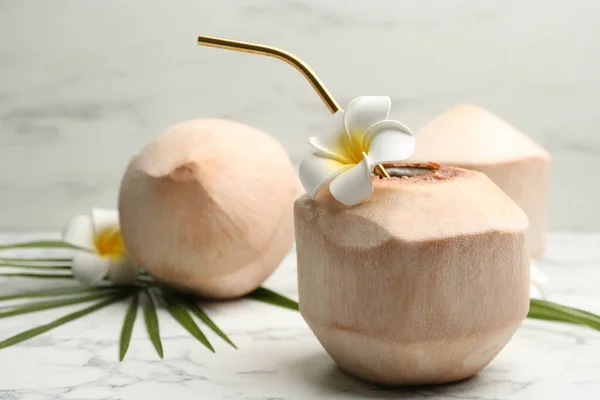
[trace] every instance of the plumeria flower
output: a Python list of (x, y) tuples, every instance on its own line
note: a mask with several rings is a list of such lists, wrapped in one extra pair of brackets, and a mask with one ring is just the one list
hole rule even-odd
[(535, 298), (544, 298), (545, 294), (544, 287), (549, 280), (548, 276), (540, 269), (536, 262), (531, 261), (530, 267), (531, 279), (531, 284), (530, 297)]
[(73, 217), (66, 225), (63, 231), (62, 240), (78, 248), (74, 255), (72, 263), (72, 272), (75, 279), (86, 285), (93, 285), (106, 278), (117, 284), (125, 284), (134, 282), (137, 278), (138, 272), (138, 266), (128, 257), (120, 231), (118, 212), (115, 210), (93, 209), (91, 215), (84, 215)]
[(339, 110), (332, 116), (332, 126), (324, 135), (310, 138), (309, 142), (314, 150), (308, 159), (304, 160), (299, 167), (299, 177), (306, 191), (314, 198), (327, 182), (332, 196), (345, 205), (355, 205), (367, 199), (373, 192), (371, 177), (377, 164), (402, 161), (410, 157), (414, 151), (415, 143), (414, 137), (409, 129), (400, 122), (388, 119), (392, 100), (386, 96), (363, 96), (353, 99), (348, 105), (346, 111)]

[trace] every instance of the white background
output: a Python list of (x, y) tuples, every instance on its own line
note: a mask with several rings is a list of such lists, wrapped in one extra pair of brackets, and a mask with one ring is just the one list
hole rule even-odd
[(453, 105), (465, 102), (481, 105), (515, 125), (551, 152), (553, 158), (550, 198), (550, 230), (587, 230), (600, 228), (600, 180), (596, 172), (600, 154), (600, 4), (595, 1), (437, 1), (281, 0), (225, 1), (22, 0), (0, 2), (0, 230), (60, 229), (66, 218), (94, 206), (115, 207), (119, 181), (129, 158), (154, 136), (174, 123), (190, 118), (209, 117), (231, 118), (260, 128), (279, 138), (296, 164), (307, 151), (307, 138), (323, 126), (330, 114), (299, 72), (277, 60), (197, 46), (196, 37), (200, 33), (274, 45), (296, 54), (312, 66), (342, 105), (355, 96), (371, 94), (390, 95), (394, 104), (393, 115), (417, 131), (424, 123)]

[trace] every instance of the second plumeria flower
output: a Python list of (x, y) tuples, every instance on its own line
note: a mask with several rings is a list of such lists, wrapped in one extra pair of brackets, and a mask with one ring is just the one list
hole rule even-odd
[(377, 164), (397, 162), (408, 159), (413, 153), (415, 145), (414, 137), (410, 130), (400, 122), (388, 119), (392, 100), (386, 96), (362, 96), (354, 99), (348, 104), (346, 111), (337, 111), (332, 118), (332, 125), (324, 135), (310, 138), (309, 142), (313, 149), (312, 154), (300, 164), (299, 171), (300, 179), (306, 191), (314, 198), (321, 189), (328, 183), (330, 192), (335, 199), (348, 206), (356, 205), (366, 200), (373, 192), (371, 177)]
[(120, 231), (118, 211), (113, 210), (93, 209), (90, 215), (82, 215), (74, 217), (67, 223), (63, 231), (62, 240), (78, 248), (73, 256), (72, 271), (74, 278), (85, 285), (93, 285), (107, 278), (114, 283), (121, 284), (133, 283), (137, 279), (139, 267), (127, 256), (126, 249)]
[(535, 261), (531, 260), (530, 268), (531, 272), (531, 280), (530, 297), (542, 299), (545, 298), (545, 285), (549, 282), (549, 278), (542, 270)]

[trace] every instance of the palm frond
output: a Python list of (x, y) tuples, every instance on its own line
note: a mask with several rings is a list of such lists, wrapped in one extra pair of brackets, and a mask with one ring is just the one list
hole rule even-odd
[(40, 291), (21, 293), (0, 296), (0, 301), (14, 300), (18, 299), (33, 298), (39, 298), (61, 296), (79, 294), (87, 293), (106, 292), (114, 291), (120, 288), (111, 286), (110, 286), (105, 286), (101, 287), (78, 287), (58, 289), (53, 289)]
[(530, 308), (527, 318), (546, 320), (549, 321), (570, 323), (574, 324), (585, 325), (600, 332), (600, 316), (594, 314), (586, 311), (562, 305), (544, 300), (536, 299), (530, 299)]
[(15, 268), (25, 269), (46, 270), (71, 270), (71, 265), (53, 265), (31, 264), (27, 263), (27, 264), (12, 262), (14, 263), (0, 263), (0, 267)]
[(174, 319), (194, 337), (210, 350), (214, 353), (215, 351), (209, 341), (193, 319), (186, 308), (184, 303), (177, 298), (170, 295), (165, 295), (164, 298), (167, 305), (167, 309)]
[(0, 342), (0, 349), (5, 348), (32, 338), (38, 336), (55, 328), (94, 312), (119, 301), (129, 296), (129, 293), (125, 294), (121, 294), (114, 296), (78, 311), (71, 313), (51, 322), (28, 330), (8, 338)]
[(72, 262), (72, 258), (41, 258), (19, 257), (0, 257), (0, 263), (23, 262), (30, 263), (34, 263), (55, 262), (68, 263)]
[(217, 326), (197, 303), (189, 301), (187, 301), (186, 305), (191, 312), (193, 313), (212, 330), (225, 341), (233, 347), (237, 349), (237, 347), (225, 333)]
[(150, 339), (158, 354), (161, 359), (163, 358), (163, 352), (162, 343), (160, 337), (159, 323), (156, 310), (156, 306), (149, 290), (147, 288), (144, 292), (143, 302), (144, 318), (147, 331)]
[(0, 245), (0, 250), (23, 249), (37, 248), (38, 249), (56, 248), (71, 249), (79, 249), (79, 247), (59, 240), (49, 240), (45, 241), (32, 241), (17, 243), (2, 245)]
[(54, 274), (32, 273), (15, 273), (10, 272), (6, 273), (0, 273), (0, 278), (5, 277), (10, 277), (31, 278), (35, 278), (56, 279), (74, 279), (72, 275), (62, 274), (57, 274), (59, 273)]
[(130, 305), (128, 309), (124, 320), (120, 338), (119, 356), (119, 360), (123, 361), (129, 347), (130, 342), (135, 321), (137, 316), (138, 302), (138, 294), (136, 291), (132, 296)]
[(292, 300), (286, 297), (271, 290), (267, 289), (263, 287), (259, 287), (259, 288), (248, 294), (244, 297), (258, 301), (264, 302), (273, 305), (297, 311), (299, 311), (299, 306), (298, 302)]
[(115, 292), (101, 292), (87, 295), (88, 296), (80, 296), (63, 299), (46, 301), (36, 302), (20, 306), (16, 306), (6, 311), (0, 312), (0, 318), (4, 318), (19, 315), (67, 306), (78, 304), (102, 298), (111, 297)]

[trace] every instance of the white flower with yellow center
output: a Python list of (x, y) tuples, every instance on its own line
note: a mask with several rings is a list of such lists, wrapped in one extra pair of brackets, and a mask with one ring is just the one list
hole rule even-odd
[(346, 111), (337, 111), (333, 116), (333, 126), (324, 136), (311, 137), (309, 141), (314, 150), (308, 159), (304, 160), (299, 167), (299, 177), (306, 191), (314, 198), (321, 189), (328, 183), (330, 192), (335, 199), (346, 205), (355, 205), (367, 199), (373, 192), (371, 177), (377, 164), (402, 161), (410, 157), (414, 151), (415, 143), (414, 137), (409, 129), (400, 122), (388, 119), (392, 100), (386, 96), (364, 96), (353, 99), (348, 105)]
[(72, 263), (72, 272), (75, 279), (86, 285), (93, 285), (107, 278), (116, 284), (125, 284), (134, 282), (137, 278), (138, 272), (138, 266), (128, 258), (125, 246), (120, 231), (118, 212), (114, 210), (93, 209), (91, 216), (85, 215), (77, 216), (68, 221), (63, 231), (62, 240), (78, 248), (75, 252)]

